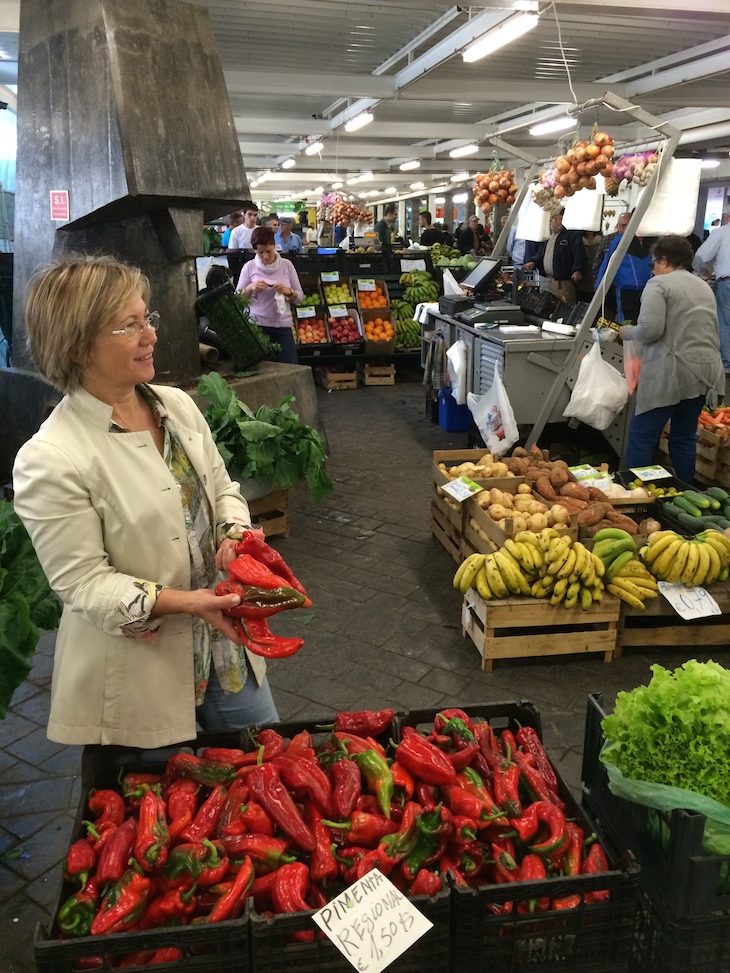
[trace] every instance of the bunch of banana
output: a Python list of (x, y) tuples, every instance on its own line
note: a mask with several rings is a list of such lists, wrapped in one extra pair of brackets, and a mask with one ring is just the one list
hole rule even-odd
[(408, 321), (414, 318), (415, 309), (413, 305), (407, 301), (398, 299), (391, 299), (391, 309), (394, 321)]
[(421, 337), (421, 327), (419, 323), (411, 319), (409, 320), (395, 320), (395, 345), (396, 349), (406, 349), (420, 347)]
[(550, 594), (551, 605), (557, 606), (562, 603), (567, 609), (573, 609), (579, 602), (582, 609), (587, 611), (594, 601), (603, 600), (603, 576), (605, 569), (602, 561), (590, 551), (580, 542), (573, 542), (565, 535), (561, 536), (550, 527), (540, 532), (540, 547), (544, 551), (546, 571), (544, 577), (533, 586), (533, 592), (538, 598)]
[(430, 248), (432, 260), (435, 262), (437, 259), (444, 258), (458, 258), (462, 256), (461, 251), (457, 248), (452, 247), (446, 244), (436, 242)]
[(610, 573), (610, 579), (607, 583), (607, 591), (638, 610), (643, 610), (647, 599), (658, 597), (658, 584), (642, 562), (633, 553), (628, 559), (625, 552), (614, 559), (606, 574), (607, 579)]
[(726, 581), (730, 573), (730, 540), (721, 531), (709, 529), (688, 540), (673, 531), (659, 531), (652, 535), (647, 546), (641, 551), (644, 562), (654, 577), (671, 583), (681, 583), (687, 587), (707, 585), (719, 580)]
[(439, 295), (439, 286), (428, 271), (415, 271), (404, 273), (400, 276), (400, 283), (407, 285), (403, 295), (404, 300), (413, 305), (420, 303), (436, 301)]

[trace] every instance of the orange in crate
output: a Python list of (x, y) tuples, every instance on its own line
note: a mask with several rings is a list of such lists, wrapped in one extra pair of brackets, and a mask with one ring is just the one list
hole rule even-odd
[(366, 338), (372, 341), (388, 341), (394, 338), (394, 329), (390, 320), (385, 320), (382, 318), (378, 317), (373, 320), (366, 323), (365, 328), (365, 334)]
[(358, 296), (361, 309), (375, 309), (389, 306), (388, 302), (381, 287), (377, 286), (374, 291), (359, 291)]

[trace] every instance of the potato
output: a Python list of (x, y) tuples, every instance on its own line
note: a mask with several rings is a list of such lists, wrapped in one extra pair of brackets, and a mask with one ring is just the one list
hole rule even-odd
[(494, 520), (499, 521), (511, 515), (510, 511), (506, 510), (504, 506), (500, 504), (491, 504), (487, 509), (488, 515)]
[(494, 460), (490, 452), (486, 452), (479, 460), (479, 465), (489, 466), (493, 465)]
[(448, 469), (445, 464), (442, 462), (438, 464), (438, 469), (443, 472), (443, 473), (448, 474)]
[(524, 458), (528, 457), (526, 450), (522, 447), (516, 447), (512, 453), (512, 457)]
[(550, 483), (557, 489), (568, 483), (568, 475), (567, 470), (565, 470), (560, 467), (555, 467), (550, 474)]
[(518, 494), (531, 494), (531, 486), (526, 483), (522, 483), (518, 485), (517, 490)]
[(512, 518), (513, 527), (513, 531), (516, 533), (527, 529), (527, 518), (517, 515)]
[(526, 470), (525, 476), (534, 481), (538, 479), (543, 475), (543, 471), (535, 466), (531, 466)]
[(475, 498), (477, 505), (484, 509), (486, 509), (492, 502), (488, 491), (483, 491), (478, 493)]
[(567, 509), (557, 504), (552, 506), (548, 512), (548, 517), (549, 527), (558, 524), (568, 525), (570, 522), (570, 514)]
[(527, 518), (526, 529), (533, 531), (539, 531), (549, 526), (548, 521), (548, 517), (543, 513), (536, 513)]
[(506, 464), (501, 462), (493, 464), (493, 476), (498, 477), (504, 477), (510, 472)]
[(502, 491), (496, 488), (491, 488), (488, 492), (492, 503), (503, 504), (504, 502), (504, 495)]

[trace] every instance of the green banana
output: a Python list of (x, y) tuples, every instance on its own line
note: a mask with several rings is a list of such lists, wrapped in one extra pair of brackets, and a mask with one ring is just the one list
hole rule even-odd
[(606, 584), (610, 583), (626, 564), (627, 564), (635, 557), (635, 551), (624, 551), (612, 560), (607, 567), (604, 582)]
[(607, 539), (619, 540), (628, 538), (631, 539), (631, 535), (627, 532), (618, 528), (604, 528), (596, 533), (593, 538), (595, 544)]

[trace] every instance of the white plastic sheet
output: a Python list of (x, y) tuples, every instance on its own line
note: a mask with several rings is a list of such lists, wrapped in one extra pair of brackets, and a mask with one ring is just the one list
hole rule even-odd
[[(637, 232), (637, 236), (661, 236), (667, 234), (675, 234), (685, 237), (693, 232), (696, 218), (701, 172), (701, 159), (673, 159), (667, 164), (660, 161), (659, 166), (665, 165), (667, 169), (642, 220)], [(654, 179), (660, 170), (655, 171)]]
[(448, 364), (448, 373), (452, 389), (452, 395), (458, 405), (466, 405), (468, 351), (467, 344), (459, 338), (446, 352)]
[(603, 200), (603, 191), (584, 189), (580, 190), (571, 197), (564, 198), (565, 212), (563, 218), (563, 226), (569, 230), (597, 231), (601, 229), (601, 219)]
[(547, 240), (549, 236), (549, 214), (540, 207), (533, 201), (531, 191), (528, 191), (518, 214), (516, 234), (516, 238), (537, 242), (541, 242)]

